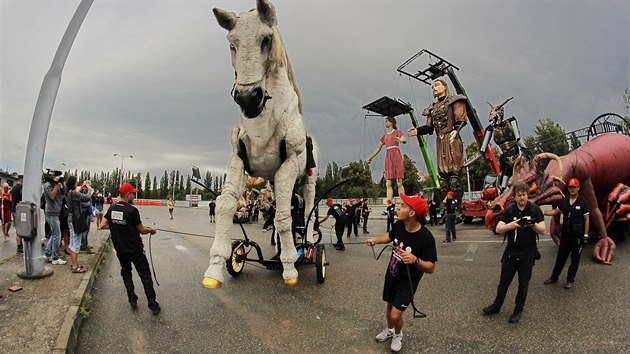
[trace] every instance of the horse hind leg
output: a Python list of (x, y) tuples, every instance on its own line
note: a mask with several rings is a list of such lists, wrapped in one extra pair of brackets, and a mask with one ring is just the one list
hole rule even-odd
[(280, 238), (282, 245), (282, 250), (280, 258), (283, 266), (283, 277), (285, 285), (297, 285), (298, 281), (298, 273), (295, 267), (295, 262), (297, 259), (297, 253), (293, 239), (291, 227), (291, 217), (290, 213), (291, 201), (293, 190), (297, 176), (298, 166), (295, 156), (284, 162), (274, 178), (276, 188), (275, 192), (277, 209), (274, 224)]
[(319, 155), (318, 145), (314, 139), (312, 139), (313, 145), (313, 156), (315, 161), (316, 167), (311, 169), (311, 175), (305, 175), (303, 179), (303, 195), (305, 203), (305, 217), (308, 219), (304, 222), (309, 226), (306, 231), (306, 241), (310, 242), (314, 242), (313, 231), (313, 216), (311, 216), (311, 211), (313, 208), (316, 191), (316, 182), (318, 177)]

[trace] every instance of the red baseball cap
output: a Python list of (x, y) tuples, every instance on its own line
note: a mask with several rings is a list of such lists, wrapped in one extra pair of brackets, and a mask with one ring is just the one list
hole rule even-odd
[(327, 198), (325, 204), (332, 203), (333, 202), (332, 198)]
[(447, 196), (451, 197), (455, 197), (453, 196), (455, 195), (453, 191), (449, 191), (447, 194)]
[(422, 198), (419, 194), (412, 196), (408, 196), (400, 192), (400, 197), (404, 203), (408, 205), (415, 211), (417, 215), (422, 216), (426, 215), (428, 210), (428, 206), (426, 200)]
[(568, 183), (568, 187), (580, 187), (580, 185), (578, 179), (574, 178), (571, 178)]
[(135, 193), (139, 191), (138, 190), (133, 188), (133, 186), (129, 183), (124, 183), (119, 189), (120, 194), (123, 195), (131, 193)]
[(391, 204), (392, 203), (391, 199), (388, 199), (387, 202), (387, 204)]

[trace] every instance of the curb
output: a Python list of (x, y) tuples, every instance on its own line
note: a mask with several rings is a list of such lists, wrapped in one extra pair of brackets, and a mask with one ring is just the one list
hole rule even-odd
[(62, 324), (59, 330), (56, 341), (51, 353), (55, 354), (68, 353), (75, 353), (77, 347), (79, 334), (83, 319), (79, 314), (79, 310), (87, 304), (86, 296), (92, 288), (102, 261), (111, 241), (111, 235), (108, 235), (105, 241), (101, 244), (95, 261), (90, 265), (90, 269), (83, 276), (80, 284), (77, 290), (75, 290), (73, 297), (73, 305), (69, 306)]

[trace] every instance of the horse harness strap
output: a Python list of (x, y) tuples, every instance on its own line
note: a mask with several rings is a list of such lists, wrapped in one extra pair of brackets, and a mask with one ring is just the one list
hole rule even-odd
[[(316, 167), (315, 160), (313, 154), (313, 147), (312, 138), (309, 136), (307, 136), (306, 143), (306, 150), (307, 156), (306, 165), (306, 169), (308, 176), (312, 176), (312, 168)], [(244, 168), (248, 175), (253, 175), (252, 171), (247, 158), (247, 152), (245, 144), (242, 140), (239, 139), (239, 144), (238, 148), (237, 155), (243, 162)], [(287, 158), (287, 151), (286, 140), (281, 140), (280, 147), (279, 151), (281, 163), (285, 162)]]

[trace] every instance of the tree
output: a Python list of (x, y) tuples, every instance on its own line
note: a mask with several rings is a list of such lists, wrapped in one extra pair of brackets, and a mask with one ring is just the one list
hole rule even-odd
[(148, 171), (145, 176), (144, 188), (143, 193), (143, 197), (146, 198), (151, 198), (151, 183), (150, 174)]
[(566, 132), (559, 124), (548, 118), (540, 120), (538, 125), (535, 128), (535, 134), (537, 143), (541, 145), (541, 149), (545, 152), (553, 153), (559, 156), (563, 156), (569, 153), (569, 144), (566, 139)]
[(581, 146), (581, 142), (580, 141), (575, 134), (576, 133), (572, 133), (570, 138), (571, 150), (575, 150), (579, 148)]
[[(419, 179), (418, 171), (413, 161), (404, 153), (403, 160), (405, 175), (403, 182), (403, 186), (405, 190), (405, 194), (410, 195), (414, 195), (418, 193), (422, 194), (422, 190), (423, 186)], [(394, 196), (398, 195), (401, 191), (396, 191), (399, 193), (395, 193)], [(395, 181), (392, 181), (392, 185), (396, 185)]]

